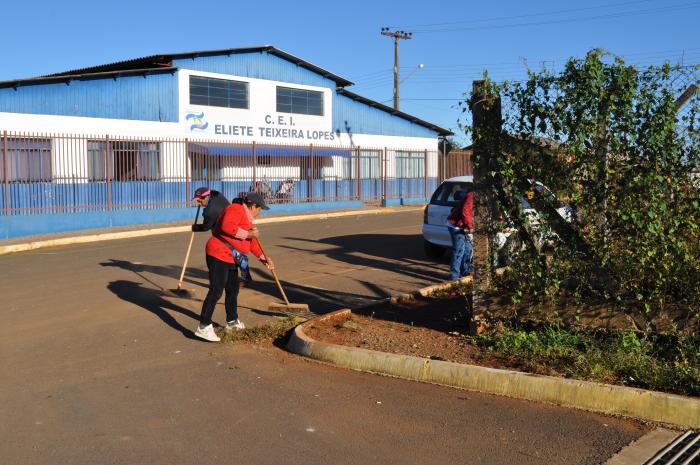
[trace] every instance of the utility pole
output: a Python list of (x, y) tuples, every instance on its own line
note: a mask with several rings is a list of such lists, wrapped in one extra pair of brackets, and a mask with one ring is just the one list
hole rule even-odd
[(391, 32), (388, 27), (383, 27), (381, 30), (381, 34), (389, 37), (394, 37), (394, 92), (393, 97), (395, 110), (399, 110), (399, 39), (407, 40), (412, 38), (412, 32), (402, 31), (404, 30)]

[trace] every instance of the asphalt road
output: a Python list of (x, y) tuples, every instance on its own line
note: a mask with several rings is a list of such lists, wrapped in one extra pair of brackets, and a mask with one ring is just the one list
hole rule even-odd
[[(646, 431), (638, 423), (577, 411), (343, 370), (303, 360), (271, 345), (229, 345), (204, 343), (191, 336), (202, 302), (164, 297), (158, 289), (174, 287), (189, 235), (178, 234), (47, 249), (0, 257), (0, 374), (0, 463), (21, 464), (409, 464), (597, 464)], [(268, 254), (274, 258), (291, 300), (307, 303), (318, 313), (435, 283), (447, 275), (447, 264), (427, 262), (422, 255), (419, 211), (393, 214), (265, 225), (260, 228)], [(241, 291), (241, 320), (256, 325), (278, 316), (265, 310), (276, 289), (268, 274), (257, 264), (255, 288)], [(199, 235), (188, 281), (199, 299), (205, 295), (204, 235)], [(219, 306), (214, 319), (223, 323), (223, 306)]]

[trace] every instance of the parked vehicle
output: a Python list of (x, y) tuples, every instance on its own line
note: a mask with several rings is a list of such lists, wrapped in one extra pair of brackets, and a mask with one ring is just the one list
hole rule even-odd
[[(460, 176), (448, 179), (438, 186), (424, 210), (424, 218), (422, 230), (426, 255), (431, 258), (441, 258), (452, 246), (451, 238), (447, 227), (447, 218), (458, 202), (455, 198), (455, 194), (460, 191), (470, 191), (473, 187), (473, 176)], [(545, 186), (541, 183), (533, 180), (528, 180), (532, 190), (531, 198), (526, 194), (519, 197), (527, 223), (526, 228), (533, 239), (534, 245), (539, 249), (547, 245), (552, 245), (559, 239), (557, 235), (548, 225), (544, 224), (540, 214), (533, 204), (540, 196), (546, 199), (556, 210), (563, 220), (571, 225), (576, 219), (576, 212), (572, 207), (557, 200), (556, 196)], [(522, 246), (516, 234), (516, 230), (508, 226), (508, 219), (504, 216), (503, 227), (496, 234), (493, 241), (495, 263), (500, 265), (508, 263)]]
[(431, 258), (440, 258), (446, 251), (452, 247), (451, 237), (447, 228), (447, 218), (458, 202), (455, 198), (455, 193), (462, 191), (470, 191), (473, 187), (473, 176), (460, 176), (448, 179), (439, 185), (433, 194), (429, 203), (424, 210), (424, 219), (422, 228), (424, 243), (424, 249), (427, 256)]

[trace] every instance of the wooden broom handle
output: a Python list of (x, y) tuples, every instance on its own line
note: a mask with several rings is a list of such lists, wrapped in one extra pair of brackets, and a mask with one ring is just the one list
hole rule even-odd
[[(186, 269), (189, 259), (193, 242), (196, 232), (192, 231), (184, 263), (182, 269), (177, 288), (181, 289)], [(197, 222), (201, 206), (202, 205), (198, 205), (194, 222), (195, 225)]]
[[(274, 269), (273, 269), (269, 271), (271, 271), (279, 289), (284, 299), (285, 303), (289, 306), (290, 304), (288, 299), (284, 291), (277, 275)], [(267, 255), (264, 250), (260, 241), (259, 238), (257, 238), (261, 251), (263, 255), (267, 260)]]
[(182, 285), (186, 269), (190, 255), (193, 242), (195, 236), (195, 232), (193, 231), (190, 238), (188, 247), (184, 263), (182, 269), (177, 288), (180, 289)]

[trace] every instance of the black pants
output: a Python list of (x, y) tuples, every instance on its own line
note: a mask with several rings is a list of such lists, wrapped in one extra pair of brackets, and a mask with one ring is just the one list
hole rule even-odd
[(206, 254), (206, 261), (209, 271), (209, 291), (204, 301), (200, 318), (200, 324), (206, 326), (212, 323), (212, 317), (217, 303), (224, 291), (226, 292), (225, 302), (226, 316), (228, 322), (238, 319), (237, 298), (239, 290), (238, 267), (234, 264), (229, 264)]

